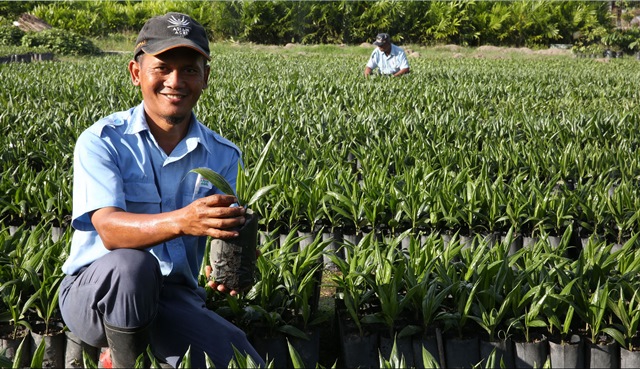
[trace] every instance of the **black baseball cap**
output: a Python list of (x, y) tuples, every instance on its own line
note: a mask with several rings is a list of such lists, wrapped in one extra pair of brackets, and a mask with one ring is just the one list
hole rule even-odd
[(181, 47), (187, 47), (197, 51), (210, 60), (210, 55), (209, 42), (204, 27), (186, 14), (171, 12), (164, 15), (153, 17), (146, 22), (142, 28), (137, 38), (134, 53), (134, 57), (143, 52), (152, 55), (157, 55), (174, 48)]
[(373, 43), (373, 45), (377, 46), (381, 46), (386, 44), (390, 41), (390, 37), (389, 34), (385, 33), (381, 33), (376, 36), (376, 40)]

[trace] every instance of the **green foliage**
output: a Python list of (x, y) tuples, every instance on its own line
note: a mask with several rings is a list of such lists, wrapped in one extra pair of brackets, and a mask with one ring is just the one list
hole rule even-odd
[[(46, 340), (42, 339), (32, 355), (30, 365), (31, 368), (42, 368), (43, 366), (43, 361), (45, 353), (46, 345)], [(20, 362), (18, 361), (16, 360), (16, 362)]]
[(45, 20), (54, 27), (76, 32), (86, 36), (99, 37), (118, 32), (137, 32), (149, 17), (172, 11), (188, 13), (200, 21), (209, 31), (211, 40), (238, 40), (266, 44), (305, 43), (345, 43), (354, 44), (371, 41), (375, 34), (382, 31), (392, 33), (395, 43), (456, 43), (462, 45), (496, 45), (525, 46), (547, 45), (553, 42), (572, 43), (574, 35), (586, 32), (598, 26), (610, 27), (607, 4), (595, 2), (515, 1), (511, 2), (461, 1), (408, 2), (404, 1), (287, 1), (277, 0), (248, 2), (239, 0), (220, 2), (182, 1), (164, 1), (118, 2), (98, 0), (94, 1), (37, 3), (32, 10), (33, 14)]
[(57, 54), (64, 55), (92, 55), (100, 53), (100, 50), (89, 40), (73, 32), (56, 29), (43, 30), (43, 31), (25, 34), (22, 38), (22, 45), (28, 47), (43, 47), (48, 49)]
[[(12, 368), (16, 369), (20, 368), (21, 363), (23, 363), (23, 357), (27, 357), (30, 353), (28, 348), (29, 342), (30, 337), (25, 336), (20, 343), (13, 359), (14, 360)], [(31, 367), (35, 367), (33, 361), (40, 361), (41, 363), (41, 358), (43, 354), (44, 348), (44, 340), (42, 340), (41, 343), (37, 349), (40, 360), (35, 354), (33, 360), (31, 360)]]
[[(401, 368), (407, 368), (405, 356), (398, 351), (396, 346), (396, 342), (395, 338), (390, 355), (389, 359), (385, 358), (379, 351), (379, 358), (380, 368), (388, 369)], [(424, 353), (426, 350), (422, 352)]]
[(288, 340), (287, 341), (288, 349), (290, 357), (292, 360), (293, 368), (297, 369), (301, 369), (305, 368), (305, 365), (299, 354)]
[(11, 46), (12, 45), (16, 46), (21, 44), (21, 40), (25, 33), (18, 28), (12, 25), (0, 25), (0, 45), (7, 45)]
[(4, 1), (0, 3), (0, 20), (6, 18), (9, 23), (16, 20), (22, 13), (28, 12), (38, 3), (34, 1)]
[(1, 353), (0, 354), (0, 367), (4, 368), (8, 368), (13, 366), (13, 362)]
[[(224, 1), (211, 3), (210, 12), (211, 10), (209, 26), (211, 31), (210, 38), (214, 41), (228, 39), (237, 40), (242, 32), (242, 28), (240, 16), (243, 8), (243, 2), (235, 0), (236, 1)], [(207, 22), (198, 18), (205, 25)]]
[[(544, 329), (567, 335), (585, 326), (628, 343), (637, 326), (639, 253), (638, 248), (640, 194), (636, 182), (640, 171), (637, 93), (638, 68), (631, 58), (602, 63), (576, 58), (503, 55), (498, 59), (469, 57), (474, 51), (465, 50), (460, 59), (430, 48), (424, 57), (410, 59), (415, 73), (398, 80), (363, 79), (360, 74), (369, 49), (335, 47), (329, 56), (310, 47), (276, 53), (264, 48), (215, 45), (210, 82), (195, 111), (199, 119), (241, 146), (247, 167), (246, 188), (255, 189), (272, 182), (279, 187), (253, 204), (268, 225), (285, 222), (293, 227), (282, 247), (276, 247), (273, 238), (262, 245), (260, 285), (245, 296), (231, 299), (218, 311), (240, 323), (260, 321), (281, 333), (305, 336), (293, 323), (318, 324), (307, 303), (322, 246), (318, 237), (307, 254), (292, 251), (301, 240), (295, 229), (314, 220), (329, 228), (354, 223), (364, 230), (373, 225), (387, 225), (355, 242), (344, 241), (345, 258), (329, 253), (341, 272), (331, 277), (348, 314), (364, 331), (369, 321), (388, 323), (408, 317), (423, 331), (446, 322), (450, 329), (480, 328), (500, 338), (511, 323), (523, 333)], [(49, 227), (21, 226), (10, 236), (7, 224), (64, 220), (71, 212), (72, 148), (79, 132), (101, 117), (140, 102), (125, 73), (129, 54), (63, 62), (1, 65), (0, 76), (5, 86), (0, 92), (0, 163), (2, 170), (0, 209), (4, 228), (0, 229), (0, 317), (21, 326), (28, 316), (54, 314), (56, 275), (43, 264), (58, 266), (66, 258), (71, 232), (65, 233), (65, 242), (42, 241)], [(445, 246), (440, 226), (511, 232), (495, 245), (479, 234), (471, 247), (462, 244), (461, 233)], [(537, 231), (538, 242), (511, 255), (507, 251), (518, 230)], [(583, 247), (574, 244), (578, 227), (595, 237)], [(565, 235), (557, 248), (542, 236), (548, 231)], [(266, 142), (272, 142), (260, 170), (254, 172)], [(411, 242), (407, 251), (398, 244), (408, 234)], [(627, 238), (617, 252), (613, 242)], [(380, 97), (379, 90), (395, 98)]]
[[(272, 140), (270, 140), (265, 146), (254, 168), (248, 169), (243, 168), (240, 162), (238, 165), (238, 175), (236, 181), (238, 204), (245, 206), (250, 206), (277, 186), (275, 185), (269, 185), (259, 188), (256, 187), (261, 177), (265, 160), (267, 157)], [(216, 187), (225, 194), (235, 196), (236, 192), (224, 177), (208, 168), (196, 168), (191, 171), (200, 175), (212, 183)]]

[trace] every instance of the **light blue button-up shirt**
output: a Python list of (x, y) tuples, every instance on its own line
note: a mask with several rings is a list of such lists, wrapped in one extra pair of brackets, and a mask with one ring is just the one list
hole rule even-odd
[[(199, 122), (193, 114), (189, 130), (186, 136), (169, 156), (162, 150), (150, 132), (145, 117), (143, 103), (129, 110), (115, 113), (98, 121), (79, 136), (74, 152), (74, 169), (72, 225), (75, 229), (68, 258), (62, 267), (63, 273), (72, 274), (109, 252), (104, 246), (90, 219), (91, 212), (104, 207), (118, 207), (128, 212), (151, 214), (172, 211), (183, 207), (197, 199), (220, 192), (208, 182), (189, 170), (200, 167), (207, 167), (223, 175), (234, 189), (241, 153), (236, 146)], [(206, 237), (183, 236), (146, 249), (159, 260), (161, 270), (167, 281), (186, 284), (195, 287), (206, 247)]]
[(409, 64), (404, 50), (392, 43), (390, 52), (388, 56), (377, 47), (373, 51), (369, 60), (366, 66), (374, 70), (378, 67), (381, 74), (387, 75), (396, 73), (402, 69), (409, 68)]

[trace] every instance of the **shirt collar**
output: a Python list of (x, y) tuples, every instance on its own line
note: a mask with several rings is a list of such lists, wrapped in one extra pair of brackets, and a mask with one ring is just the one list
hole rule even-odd
[(139, 104), (139, 105), (132, 109), (130, 123), (126, 129), (125, 134), (136, 134), (149, 129), (144, 112), (144, 102)]
[(200, 122), (196, 118), (192, 112), (192, 115), (189, 129), (186, 136), (183, 141), (185, 143), (187, 152), (194, 151), (198, 144), (202, 144), (206, 150), (210, 152), (210, 148), (206, 145), (204, 145), (205, 140), (204, 135), (202, 131)]
[[(176, 148), (174, 151), (174, 155), (182, 156), (186, 153), (194, 150), (201, 143), (205, 142), (205, 136), (200, 123), (192, 111), (189, 129), (186, 136)], [(149, 131), (149, 127), (144, 112), (144, 102), (132, 109), (130, 123), (126, 130), (125, 134), (136, 134), (145, 131)], [(203, 145), (206, 150), (212, 154), (211, 149), (207, 145)]]

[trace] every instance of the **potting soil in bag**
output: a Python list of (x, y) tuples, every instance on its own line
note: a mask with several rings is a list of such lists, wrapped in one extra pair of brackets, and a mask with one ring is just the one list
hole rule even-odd
[(242, 227), (238, 230), (239, 236), (232, 239), (223, 240), (219, 239), (212, 239), (210, 245), (210, 264), (212, 268), (210, 279), (217, 283), (222, 284), (228, 289), (232, 290), (241, 291), (253, 285), (256, 265), (256, 254), (258, 230), (258, 215), (247, 209), (245, 215), (246, 220)]

